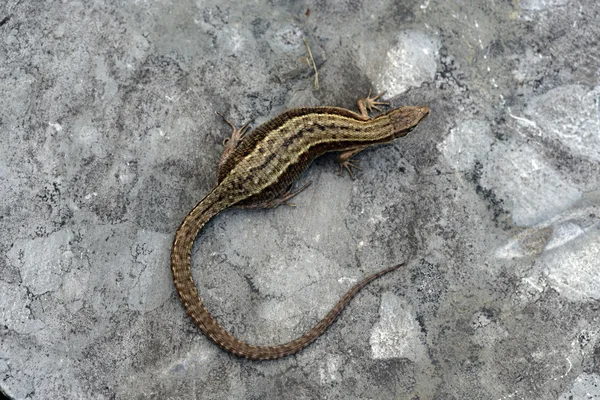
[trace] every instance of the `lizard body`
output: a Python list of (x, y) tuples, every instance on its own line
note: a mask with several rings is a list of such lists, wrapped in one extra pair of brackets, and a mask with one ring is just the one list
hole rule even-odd
[(256, 208), (271, 208), (283, 203), (304, 189), (307, 185), (295, 192), (290, 191), (291, 186), (316, 157), (328, 152), (342, 152), (337, 161), (351, 173), (351, 157), (368, 146), (389, 142), (410, 132), (430, 111), (425, 106), (413, 106), (394, 109), (370, 119), (366, 110), (386, 103), (378, 101), (379, 95), (372, 98), (368, 97), (357, 101), (360, 114), (342, 108), (322, 107), (292, 109), (263, 124), (246, 136), (247, 124), (238, 130), (226, 120), (233, 128), (232, 136), (226, 144), (219, 163), (217, 186), (200, 201), (184, 219), (175, 236), (171, 257), (171, 266), (175, 287), (188, 314), (204, 334), (225, 350), (237, 356), (256, 360), (273, 359), (296, 353), (313, 341), (327, 329), (354, 295), (371, 281), (401, 266), (391, 267), (367, 277), (350, 289), (318, 324), (304, 335), (288, 343), (274, 346), (258, 346), (247, 344), (229, 333), (212, 317), (199, 296), (192, 277), (190, 257), (194, 241), (201, 228), (215, 215), (229, 207)]

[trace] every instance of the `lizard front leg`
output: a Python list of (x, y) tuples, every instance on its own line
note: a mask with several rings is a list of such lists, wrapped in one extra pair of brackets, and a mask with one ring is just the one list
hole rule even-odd
[[(357, 99), (356, 104), (361, 116), (365, 120), (370, 120), (369, 113), (374, 109), (381, 112), (380, 106), (388, 106), (390, 102), (377, 100), (386, 92), (382, 92), (372, 97), (371, 98), (372, 89), (370, 89), (368, 95), (364, 98)], [(359, 160), (353, 160), (352, 158), (361, 151), (370, 146), (366, 145), (345, 151), (337, 156), (337, 161), (340, 167), (340, 176), (342, 173), (344, 168), (348, 171), (349, 175), (353, 178), (352, 168), (360, 169), (358, 165)]]
[(360, 170), (360, 167), (358, 166), (359, 160), (353, 160), (352, 158), (361, 151), (370, 146), (368, 145), (360, 147), (354, 149), (343, 152), (338, 155), (337, 160), (340, 168), (339, 175), (342, 175), (344, 167), (347, 170), (350, 176), (353, 177), (352, 167), (353, 168)]
[(374, 109), (381, 112), (381, 108), (377, 106), (389, 106), (390, 103), (387, 101), (377, 101), (386, 92), (381, 92), (373, 97), (371, 95), (372, 89), (370, 89), (368, 94), (365, 98), (361, 98), (357, 99), (356, 104), (361, 116), (367, 120), (370, 118), (368, 113)]

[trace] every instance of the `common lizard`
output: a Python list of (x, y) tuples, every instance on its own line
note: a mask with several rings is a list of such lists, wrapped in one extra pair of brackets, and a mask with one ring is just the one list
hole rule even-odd
[(410, 132), (429, 114), (429, 108), (425, 106), (409, 106), (393, 109), (370, 119), (368, 112), (388, 102), (378, 101), (381, 94), (371, 97), (369, 92), (368, 97), (356, 101), (360, 113), (341, 108), (331, 107), (298, 108), (289, 110), (264, 123), (247, 135), (248, 123), (238, 129), (226, 119), (233, 129), (231, 138), (224, 142), (225, 147), (218, 166), (218, 182), (215, 188), (202, 199), (184, 219), (175, 236), (171, 256), (171, 265), (174, 283), (181, 300), (189, 315), (202, 332), (223, 349), (237, 356), (255, 360), (275, 359), (296, 353), (324, 333), (356, 293), (373, 280), (404, 265), (397, 265), (368, 276), (351, 288), (321, 321), (305, 334), (289, 343), (272, 346), (255, 346), (242, 341), (225, 330), (214, 318), (203, 304), (192, 277), (190, 255), (195, 238), (203, 226), (218, 213), (230, 207), (253, 208), (271, 208), (283, 204), (305, 188), (311, 182), (292, 192), (292, 184), (316, 157), (328, 152), (341, 152), (338, 158), (341, 170), (343, 166), (352, 174), (352, 168), (358, 168), (352, 161), (352, 157), (368, 146), (389, 142)]

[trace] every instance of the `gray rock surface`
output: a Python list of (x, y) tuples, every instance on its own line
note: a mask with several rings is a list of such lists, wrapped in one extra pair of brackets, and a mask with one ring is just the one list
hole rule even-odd
[[(600, 399), (600, 43), (600, 4), (595, 0), (449, 1), (252, 1), (139, 1), (41, 2), (10, 0), (0, 3), (0, 389), (15, 399)], [(404, 260), (408, 266), (367, 287), (326, 334), (298, 355), (271, 362), (249, 362), (228, 355), (203, 336), (187, 317), (173, 287), (169, 266), (170, 243), (180, 221), (214, 184), (218, 158), (229, 129), (213, 112), (220, 111), (239, 124), (254, 118), (253, 126), (292, 106), (329, 105), (351, 108), (371, 88), (386, 92), (394, 105), (429, 105), (432, 114), (407, 138), (359, 154), (362, 169), (354, 179), (338, 175), (333, 155), (317, 161), (300, 179), (314, 184), (295, 199), (296, 208), (226, 211), (208, 224), (197, 241), (192, 258), (194, 275), (207, 306), (225, 327), (250, 342), (266, 345), (290, 340), (310, 329), (351, 285), (365, 275)], [(320, 88), (315, 91), (304, 39), (309, 43), (318, 68)]]

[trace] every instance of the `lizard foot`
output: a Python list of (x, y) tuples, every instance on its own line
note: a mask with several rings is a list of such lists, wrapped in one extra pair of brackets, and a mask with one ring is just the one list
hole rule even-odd
[(349, 160), (341, 161), (339, 162), (339, 166), (340, 168), (339, 173), (340, 177), (343, 173), (343, 168), (345, 168), (348, 172), (351, 178), (354, 178), (353, 171), (352, 173), (352, 168), (354, 168), (358, 170), (360, 170), (360, 168), (357, 164), (359, 163), (359, 160), (347, 159)]
[(269, 208), (273, 208), (278, 206), (282, 204), (293, 207), (297, 206), (293, 203), (288, 203), (287, 201), (301, 192), (313, 183), (311, 180), (295, 191), (292, 191), (291, 187), (285, 194), (280, 197), (269, 202)]
[(248, 130), (249, 121), (239, 128), (238, 128), (220, 112), (216, 112), (217, 116), (218, 115), (232, 128), (232, 132), (230, 138), (223, 139), (223, 145), (227, 148), (234, 150), (237, 146), (243, 139)]
[(344, 168), (347, 170), (351, 178), (354, 178), (352, 168), (360, 170), (359, 165), (358, 167), (359, 160), (352, 159), (353, 157), (368, 146), (363, 146), (350, 150), (346, 151), (338, 155), (337, 160), (340, 167), (339, 174), (341, 176)]
[(371, 98), (372, 89), (370, 89), (368, 94), (365, 99), (358, 100), (364, 102), (365, 107), (367, 111), (371, 112), (374, 109), (381, 112), (381, 108), (378, 106), (389, 106), (390, 103), (387, 101), (378, 101), (378, 100), (381, 96), (385, 94), (385, 92), (382, 92), (372, 97)]

